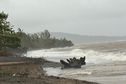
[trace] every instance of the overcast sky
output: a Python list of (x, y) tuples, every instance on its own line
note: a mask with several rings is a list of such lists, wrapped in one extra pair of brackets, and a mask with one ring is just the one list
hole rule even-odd
[(24, 30), (26, 32), (39, 32), (45, 30), (43, 29), (47, 29), (52, 32), (62, 32), (79, 34), (84, 35), (98, 35), (117, 36), (126, 36), (126, 0), (0, 0), (0, 11), (4, 11), (4, 12), (9, 14), (9, 19), (8, 19), (11, 23), (11, 24), (15, 25), (15, 29), (20, 28)]

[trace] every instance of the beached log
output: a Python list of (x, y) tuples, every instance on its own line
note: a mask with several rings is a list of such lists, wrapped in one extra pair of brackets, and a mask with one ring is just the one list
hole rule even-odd
[(60, 60), (60, 62), (63, 66), (62, 65), (62, 69), (67, 68), (81, 68), (81, 66), (86, 64), (85, 60), (85, 56), (83, 57), (82, 57), (78, 59), (74, 57), (72, 58), (67, 59), (66, 58), (67, 62), (63, 60)]
[(80, 58), (81, 65), (85, 65), (86, 64), (85, 59), (86, 59), (85, 56)]
[(72, 62), (68, 59), (66, 59), (68, 63)]
[(65, 62), (64, 60), (60, 60), (60, 63), (63, 65), (62, 70), (63, 68), (67, 68), (71, 67), (69, 63)]

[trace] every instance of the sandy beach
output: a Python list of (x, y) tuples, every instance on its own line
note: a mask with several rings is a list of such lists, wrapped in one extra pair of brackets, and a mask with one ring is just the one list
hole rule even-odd
[(34, 58), (18, 57), (0, 57), (0, 84), (99, 84), (94, 82), (84, 81), (84, 80), (82, 81), (75, 79), (68, 78), (55, 76), (48, 76), (43, 69), (43, 65), (46, 63), (48, 64), (44, 65), (47, 67), (51, 65), (55, 66), (56, 64), (58, 67), (59, 63), (56, 63), (50, 62), (40, 58)]

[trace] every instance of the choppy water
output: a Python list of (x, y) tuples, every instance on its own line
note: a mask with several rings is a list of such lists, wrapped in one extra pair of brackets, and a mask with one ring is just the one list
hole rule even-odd
[[(98, 82), (105, 84), (117, 84), (122, 81), (122, 82), (126, 82), (126, 79), (124, 79), (126, 76), (126, 50), (118, 49), (95, 49), (87, 48), (89, 49), (83, 48), (74, 47), (70, 48), (58, 48), (46, 49), (31, 51), (30, 50), (27, 54), (28, 57), (33, 57), (37, 58), (38, 57), (42, 57), (48, 60), (57, 62), (61, 59), (65, 60), (66, 58), (70, 58), (74, 57), (78, 58), (81, 57), (86, 56), (86, 59), (87, 65), (82, 66), (82, 68), (78, 69), (71, 69), (61, 70), (60, 67), (55, 68), (51, 67), (48, 67), (44, 68), (47, 72), (48, 75), (61, 76), (61, 77), (74, 78), (82, 80), (87, 80), (91, 81)], [(124, 62), (124, 64), (120, 64), (120, 62)], [(120, 76), (120, 79), (116, 80), (115, 79), (119, 78)], [(107, 81), (109, 80), (107, 79), (113, 79), (111, 80)], [(82, 45), (79, 46), (82, 47)], [(115, 63), (116, 61), (117, 63), (117, 64)], [(124, 78), (121, 78), (122, 77)]]
[(77, 58), (81, 57), (86, 56), (86, 62), (89, 63), (95, 63), (93, 64), (103, 63), (115, 61), (126, 61), (126, 53), (125, 51), (121, 52), (123, 51), (119, 52), (121, 51), (112, 52), (111, 50), (106, 52), (104, 49), (104, 51), (100, 51), (88, 49), (89, 50), (84, 49), (80, 49), (76, 48), (78, 49), (71, 49), (66, 51), (65, 49), (61, 51), (60, 49), (60, 51), (57, 49), (49, 49), (41, 50), (29, 51), (27, 54), (28, 57), (36, 57), (34, 58), (40, 57), (44, 57), (44, 58), (52, 61), (59, 62), (60, 59), (64, 59), (65, 60), (67, 58), (75, 57)]

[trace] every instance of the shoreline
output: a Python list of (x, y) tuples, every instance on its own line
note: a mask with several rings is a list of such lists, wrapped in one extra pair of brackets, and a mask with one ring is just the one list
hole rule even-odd
[[(51, 66), (51, 64), (54, 66), (56, 66), (54, 65), (61, 66), (57, 63), (52, 64), (54, 62), (47, 61), (43, 59), (39, 58), (27, 58), (17, 57), (13, 57), (11, 58), (11, 57), (6, 57), (4, 58), (3, 57), (1, 62), (0, 63), (3, 62), (2, 63), (4, 62), (5, 64), (1, 65), (0, 66), (0, 83), (3, 84), (97, 84), (99, 83), (84, 81), (83, 79), (83, 81), (75, 79), (65, 78), (63, 77), (49, 76), (46, 75), (42, 65), (44, 65), (44, 63), (48, 63), (44, 66)], [(9, 64), (7, 64), (8, 63), (9, 59), (10, 58), (12, 59), (10, 59), (10, 60)], [(28, 63), (21, 63), (25, 61)], [(20, 62), (16, 62), (18, 61), (20, 60)], [(4, 59), (5, 59), (6, 60), (2, 60)], [(1, 59), (1, 56), (0, 58)]]
[[(102, 84), (125, 84), (126, 80), (125, 77), (126, 79), (126, 61), (117, 61), (113, 62), (104, 64), (90, 65), (84, 66), (80, 69), (67, 69), (63, 71), (59, 71), (59, 74), (58, 71), (60, 69), (54, 68), (55, 71), (54, 74), (57, 74), (57, 76), (61, 76), (62, 77), (75, 79), (82, 80), (91, 81), (96, 82)], [(47, 74), (51, 75), (53, 74), (52, 72), (48, 72), (49, 71), (53, 71), (53, 67), (52, 69), (48, 69), (47, 67), (46, 71), (47, 70)]]

